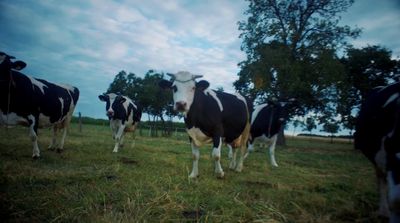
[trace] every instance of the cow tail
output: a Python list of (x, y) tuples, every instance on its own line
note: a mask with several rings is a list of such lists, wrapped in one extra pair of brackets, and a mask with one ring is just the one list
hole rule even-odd
[(73, 99), (74, 105), (76, 105), (79, 98), (80, 92), (78, 88), (74, 87), (74, 89), (72, 93), (71, 94)]
[(250, 101), (248, 100), (246, 100), (246, 103), (245, 103), (247, 115), (246, 124), (245, 128), (242, 134), (241, 149), (245, 151), (243, 152), (247, 152), (247, 143), (249, 139), (250, 133), (250, 127), (251, 129), (250, 120), (250, 113), (251, 115), (249, 108), (250, 108), (252, 108), (251, 104), (250, 107), (249, 106)]

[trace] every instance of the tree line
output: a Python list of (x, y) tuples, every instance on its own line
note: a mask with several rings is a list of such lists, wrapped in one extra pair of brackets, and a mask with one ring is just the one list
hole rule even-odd
[[(268, 0), (247, 0), (249, 4), (246, 13), (246, 20), (238, 22), (238, 28), (241, 32), (239, 37), (242, 41), (241, 49), (247, 54), (246, 59), (238, 64), (240, 68), (237, 79), (233, 84), (236, 90), (258, 104), (271, 100), (288, 101), (293, 98), (297, 100), (290, 105), (287, 119), (291, 121), (294, 126), (302, 125), (304, 129), (310, 131), (320, 124), (324, 131), (333, 134), (338, 132), (340, 128), (352, 131), (355, 125), (355, 120), (361, 103), (371, 89), (378, 86), (384, 86), (397, 81), (400, 73), (400, 60), (394, 58), (391, 51), (383, 46), (373, 45), (357, 48), (348, 43), (348, 39), (354, 39), (360, 36), (363, 31), (359, 28), (352, 28), (346, 25), (340, 25), (340, 14), (346, 11), (355, 2), (351, 0), (290, 0), (286, 1)], [(106, 92), (119, 92), (130, 97), (140, 103), (149, 120), (154, 122), (158, 120), (165, 124), (164, 116), (172, 123), (173, 116), (179, 115), (172, 110), (172, 94), (165, 92), (158, 87), (158, 82), (164, 77), (164, 73), (150, 70), (142, 78), (133, 73), (119, 72)]]

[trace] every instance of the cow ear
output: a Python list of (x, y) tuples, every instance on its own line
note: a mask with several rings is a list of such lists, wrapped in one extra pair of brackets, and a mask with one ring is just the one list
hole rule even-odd
[(165, 80), (161, 80), (158, 84), (160, 88), (165, 89), (163, 90), (167, 89), (171, 89), (172, 85), (172, 82), (170, 81)]
[(16, 61), (12, 63), (12, 68), (16, 70), (21, 70), (26, 67), (27, 64), (24, 62), (19, 60), (17, 61)]
[(198, 89), (202, 91), (208, 88), (210, 84), (208, 81), (202, 80), (196, 83), (196, 89)]
[(98, 98), (102, 101), (106, 101), (108, 97), (107, 95), (103, 94), (101, 95), (99, 95)]

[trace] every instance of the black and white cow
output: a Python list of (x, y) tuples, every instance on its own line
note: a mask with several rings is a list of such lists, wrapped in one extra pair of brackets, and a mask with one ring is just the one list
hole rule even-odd
[(113, 152), (118, 152), (118, 150), (123, 143), (124, 132), (133, 132), (136, 130), (137, 126), (140, 121), (142, 113), (141, 108), (132, 101), (129, 97), (113, 93), (105, 94), (105, 93), (98, 96), (100, 100), (106, 102), (106, 114), (110, 121), (110, 126), (112, 131), (113, 139), (115, 140), (115, 144)]
[[(234, 148), (233, 157), (230, 163), (230, 168), (240, 172), (243, 167), (243, 162), (246, 151), (246, 143), (250, 127), (248, 110), (245, 99), (239, 94), (230, 94), (209, 89), (209, 83), (203, 80), (196, 83), (195, 79), (202, 77), (201, 75), (194, 75), (188, 72), (182, 71), (175, 74), (168, 74), (172, 77), (172, 81), (162, 80), (159, 84), (161, 88), (173, 90), (174, 110), (181, 112), (184, 116), (186, 130), (189, 135), (192, 149), (193, 161), (193, 166), (189, 178), (197, 178), (199, 174), (198, 167), (198, 162), (200, 155), (199, 146), (207, 142), (212, 142), (213, 146), (212, 156), (215, 162), (215, 172), (218, 177), (224, 177), (224, 172), (220, 164), (221, 148), (223, 141)], [(236, 148), (241, 147), (241, 155), (237, 164), (236, 162)]]
[(254, 144), (255, 140), (259, 140), (270, 143), (269, 148), (269, 154), (272, 167), (273, 166), (278, 167), (275, 157), (275, 151), (276, 143), (280, 129), (282, 128), (285, 122), (287, 114), (286, 109), (287, 102), (275, 102), (271, 101), (264, 104), (257, 105), (252, 113), (251, 120), (251, 126), (249, 139), (248, 144), (248, 152), (254, 151)]
[[(79, 91), (76, 87), (51, 83), (45, 80), (34, 78), (23, 74), (17, 71), (22, 69), (27, 65), (22, 61), (17, 61), (13, 62), (14, 57), (8, 55), (0, 51), (0, 125), (23, 125), (28, 126), (31, 139), (33, 143), (33, 158), (39, 158), (40, 152), (37, 140), (39, 127), (46, 127), (53, 126), (53, 138), (49, 148), (53, 149), (57, 148), (60, 152), (63, 148), (64, 142), (69, 124), (75, 107), (79, 97)], [(56, 135), (59, 130), (63, 130), (60, 144), (56, 143)]]
[(386, 87), (382, 87), (374, 89), (362, 104), (356, 124), (356, 131), (354, 135), (355, 148), (360, 149), (369, 160), (374, 164), (379, 185), (380, 197), (380, 201), (379, 214), (390, 217), (390, 222), (400, 222), (400, 81)]

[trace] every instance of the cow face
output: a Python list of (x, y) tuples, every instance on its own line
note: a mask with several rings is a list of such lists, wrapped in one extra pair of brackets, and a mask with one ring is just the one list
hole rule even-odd
[(204, 81), (197, 83), (195, 81), (196, 78), (202, 77), (202, 75), (194, 75), (188, 72), (181, 71), (175, 74), (167, 74), (172, 77), (172, 82), (170, 81), (163, 80), (159, 82), (159, 86), (164, 89), (173, 89), (174, 110), (184, 113), (188, 112), (193, 102), (196, 88), (200, 89), (204, 89), (208, 87), (208, 82)]
[(114, 116), (116, 111), (118, 111), (122, 109), (123, 108), (123, 104), (126, 100), (122, 95), (118, 95), (113, 93), (108, 93), (110, 94), (103, 94), (98, 96), (100, 100), (106, 102), (106, 114), (111, 120)]

